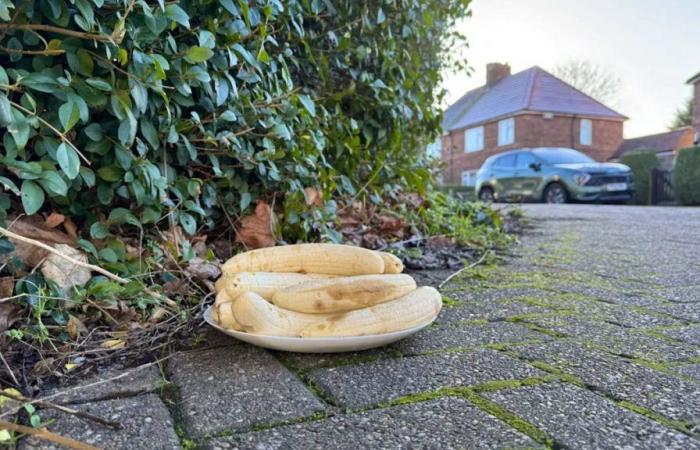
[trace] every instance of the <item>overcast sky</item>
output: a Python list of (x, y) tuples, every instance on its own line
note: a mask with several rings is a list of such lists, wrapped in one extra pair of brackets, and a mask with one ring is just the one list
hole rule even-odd
[(630, 118), (625, 125), (625, 137), (631, 137), (665, 131), (675, 111), (691, 93), (691, 88), (684, 82), (700, 70), (700, 0), (472, 0), (472, 17), (464, 20), (458, 27), (468, 36), (469, 48), (461, 50), (474, 71), (470, 74), (461, 73), (448, 75), (444, 85), (448, 90), (448, 104), (460, 97), (466, 90), (485, 84), (485, 65), (489, 62), (509, 62), (514, 73), (536, 65), (548, 69), (570, 60), (587, 60), (604, 67), (621, 79), (622, 85), (617, 110)]

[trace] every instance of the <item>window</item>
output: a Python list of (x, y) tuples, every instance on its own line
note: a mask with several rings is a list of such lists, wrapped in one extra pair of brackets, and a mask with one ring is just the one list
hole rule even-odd
[(538, 162), (536, 158), (532, 154), (527, 152), (517, 154), (517, 160), (516, 167), (519, 169), (529, 169), (530, 165)]
[(484, 146), (484, 131), (483, 127), (478, 127), (476, 128), (468, 129), (465, 133), (465, 152), (471, 152), (483, 150)]
[(477, 172), (478, 171), (475, 170), (471, 171), (463, 171), (461, 174), (461, 185), (464, 186), (474, 186), (476, 182), (476, 176)]
[(515, 132), (514, 125), (514, 118), (510, 118), (499, 121), (498, 126), (498, 145), (501, 146), (512, 144), (514, 143), (514, 136)]
[(591, 120), (587, 119), (581, 119), (580, 124), (580, 145), (592, 145), (592, 124)]
[(494, 167), (500, 169), (511, 169), (515, 166), (516, 158), (516, 154), (510, 154), (501, 157), (497, 159), (494, 163)]

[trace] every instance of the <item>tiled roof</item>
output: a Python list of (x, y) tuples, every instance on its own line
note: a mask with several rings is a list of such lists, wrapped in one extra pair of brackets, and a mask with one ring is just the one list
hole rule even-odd
[(522, 111), (532, 111), (582, 115), (626, 120), (626, 117), (609, 108), (540, 68), (536, 66), (504, 78), (491, 87), (483, 86), (468, 92), (445, 111), (443, 125), (445, 132)]
[(680, 141), (687, 133), (692, 132), (690, 127), (686, 127), (673, 130), (668, 132), (628, 139), (625, 139), (613, 157), (618, 158), (627, 153), (644, 150), (650, 151), (657, 153), (674, 150), (680, 147)]

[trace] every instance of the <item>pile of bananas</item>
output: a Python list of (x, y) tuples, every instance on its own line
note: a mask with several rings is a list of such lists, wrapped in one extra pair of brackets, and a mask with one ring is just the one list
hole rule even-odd
[(325, 337), (356, 336), (394, 332), (430, 323), (439, 313), (442, 303), (440, 294), (432, 287), (417, 287), (414, 279), (403, 272), (403, 263), (394, 255), (346, 245), (322, 244), (300, 244), (259, 249), (239, 254), (228, 260), (222, 267), (222, 276), (216, 283), (217, 296), (212, 313), (213, 319), (224, 328), (262, 335), (298, 337)]

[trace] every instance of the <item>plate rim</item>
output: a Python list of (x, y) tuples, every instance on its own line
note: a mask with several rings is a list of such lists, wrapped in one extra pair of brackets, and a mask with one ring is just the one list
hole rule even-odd
[(436, 320), (439, 314), (434, 316), (429, 322), (413, 327), (387, 333), (356, 336), (333, 336), (311, 337), (303, 337), (281, 336), (257, 334), (234, 330), (227, 329), (217, 324), (213, 319), (211, 315), (213, 306), (209, 304), (203, 314), (204, 320), (211, 326), (223, 333), (234, 337), (241, 336), (250, 336), (281, 341), (296, 342), (327, 342), (341, 340), (345, 342), (372, 340), (379, 338), (385, 338), (406, 333), (413, 334), (430, 325)]

